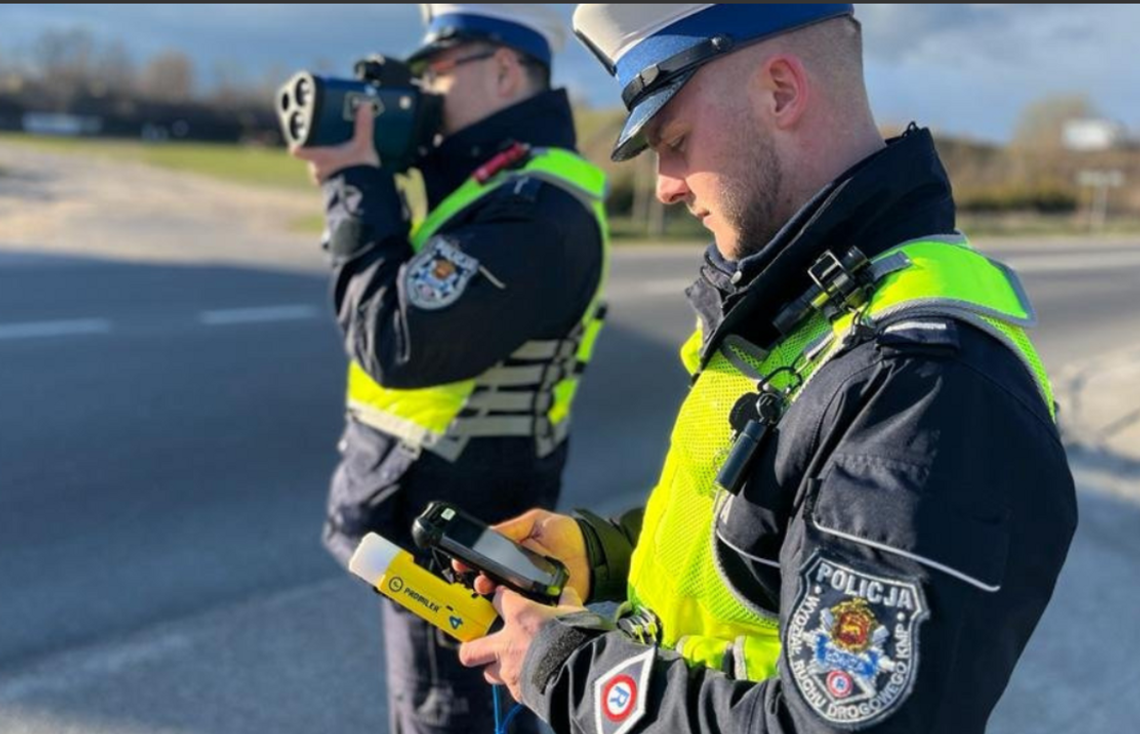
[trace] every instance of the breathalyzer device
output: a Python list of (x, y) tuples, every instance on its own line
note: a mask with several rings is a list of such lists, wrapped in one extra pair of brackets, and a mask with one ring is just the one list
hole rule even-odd
[(349, 562), (349, 570), (372, 586), (379, 592), (461, 642), (467, 642), (487, 635), (498, 616), (491, 602), (460, 583), (450, 583), (417, 564), (411, 554), (390, 541), (374, 533), (369, 533), (362, 540)]

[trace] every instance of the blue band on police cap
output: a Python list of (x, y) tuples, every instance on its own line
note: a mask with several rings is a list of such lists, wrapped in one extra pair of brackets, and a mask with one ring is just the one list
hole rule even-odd
[(733, 49), (745, 43), (788, 31), (833, 17), (854, 14), (853, 4), (717, 4), (690, 16), (685, 17), (640, 41), (617, 61), (615, 75), (623, 89), (645, 70), (716, 36), (726, 36), (731, 39)]
[(524, 26), (507, 21), (484, 16), (456, 13), (451, 13), (433, 17), (427, 30), (426, 44), (452, 37), (481, 37), (523, 52), (550, 67), (552, 59), (552, 52), (548, 42), (542, 34)]

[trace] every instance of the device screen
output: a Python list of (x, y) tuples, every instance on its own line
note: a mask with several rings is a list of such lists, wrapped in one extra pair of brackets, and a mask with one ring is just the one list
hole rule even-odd
[(543, 557), (516, 544), (496, 531), (481, 525), (458, 513), (451, 518), (446, 517), (449, 511), (445, 509), (443, 517), (449, 521), (446, 534), (452, 541), (528, 578), (544, 583), (550, 583), (557, 575), (557, 568)]

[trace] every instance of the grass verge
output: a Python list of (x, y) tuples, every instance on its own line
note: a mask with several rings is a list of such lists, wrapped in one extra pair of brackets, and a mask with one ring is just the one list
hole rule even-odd
[(281, 189), (302, 190), (311, 187), (304, 165), (288, 156), (284, 149), (224, 144), (169, 142), (154, 143), (128, 140), (76, 138), (58, 138), (16, 133), (2, 133), (0, 142), (24, 145), (49, 152), (93, 156), (107, 159), (139, 162), (172, 170), (189, 172), (235, 183)]

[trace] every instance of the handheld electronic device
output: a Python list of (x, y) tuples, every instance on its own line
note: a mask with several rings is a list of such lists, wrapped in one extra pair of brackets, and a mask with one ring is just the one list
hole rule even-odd
[(446, 555), (531, 599), (545, 603), (556, 604), (569, 577), (568, 569), (558, 560), (542, 555), (511, 540), (470, 515), (447, 503), (432, 502), (413, 524), (413, 537), (418, 546), (425, 549), (437, 549)]
[(458, 583), (450, 583), (417, 564), (411, 554), (377, 534), (369, 533), (362, 540), (350, 561), (350, 571), (372, 585), (376, 590), (458, 640), (465, 642), (485, 636), (499, 617), (490, 601)]

